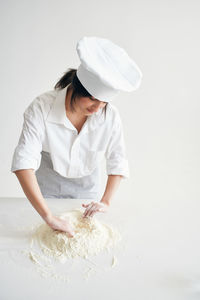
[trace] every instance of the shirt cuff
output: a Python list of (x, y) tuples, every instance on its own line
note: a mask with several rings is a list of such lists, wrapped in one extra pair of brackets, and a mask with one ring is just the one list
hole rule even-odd
[(38, 160), (34, 159), (30, 160), (24, 159), (22, 160), (18, 161), (14, 163), (13, 162), (10, 170), (12, 172), (13, 172), (17, 170), (26, 169), (32, 169), (36, 170), (38, 169), (40, 164), (39, 164)]
[(121, 175), (123, 179), (128, 179), (130, 176), (129, 168), (128, 164), (128, 160), (125, 159), (121, 161), (107, 160), (106, 171), (107, 169), (107, 175)]

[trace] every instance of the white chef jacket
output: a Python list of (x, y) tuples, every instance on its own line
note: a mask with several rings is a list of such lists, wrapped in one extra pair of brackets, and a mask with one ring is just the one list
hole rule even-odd
[(120, 117), (117, 108), (108, 102), (106, 116), (102, 109), (88, 117), (79, 133), (67, 117), (65, 109), (65, 99), (67, 87), (61, 90), (54, 90), (43, 93), (34, 99), (24, 112), (24, 121), (22, 130), (18, 144), (15, 149), (12, 161), (11, 172), (21, 169), (31, 169), (38, 170), (41, 160), (41, 151), (45, 151), (50, 153), (54, 170), (64, 177), (71, 178), (79, 178), (91, 174), (96, 167), (102, 162), (102, 159), (106, 158), (106, 167), (107, 175), (122, 175), (124, 179), (129, 177), (129, 168), (126, 156), (122, 125)]

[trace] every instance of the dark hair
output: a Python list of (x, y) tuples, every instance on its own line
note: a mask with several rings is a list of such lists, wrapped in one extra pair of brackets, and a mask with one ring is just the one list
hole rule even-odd
[[(69, 68), (67, 72), (64, 73), (64, 74), (59, 80), (54, 87), (54, 89), (58, 89), (60, 90), (64, 88), (69, 85), (69, 88), (74, 90), (73, 91), (71, 97), (70, 105), (73, 112), (75, 110), (73, 104), (75, 103), (76, 99), (76, 97), (92, 97), (92, 96), (84, 87), (79, 80), (76, 74), (77, 69)], [(106, 115), (106, 112), (107, 102), (106, 105), (104, 108), (104, 109)]]

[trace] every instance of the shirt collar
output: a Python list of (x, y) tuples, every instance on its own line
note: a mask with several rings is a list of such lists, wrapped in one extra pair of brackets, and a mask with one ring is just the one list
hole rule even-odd
[[(67, 128), (72, 130), (76, 130), (72, 123), (70, 121), (67, 117), (65, 109), (65, 100), (67, 89), (68, 86), (60, 90), (58, 90), (54, 101), (51, 109), (47, 117), (46, 121), (49, 122), (60, 124), (64, 125)], [(103, 110), (101, 108), (99, 111), (89, 116), (88, 117), (82, 128), (81, 133), (84, 129), (84, 132), (91, 130), (93, 130), (104, 122), (105, 118), (105, 114), (101, 111)]]

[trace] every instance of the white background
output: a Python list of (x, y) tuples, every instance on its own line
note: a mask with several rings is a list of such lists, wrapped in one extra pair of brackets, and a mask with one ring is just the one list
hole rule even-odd
[[(15, 175), (10, 172), (12, 156), (21, 132), (24, 110), (37, 95), (53, 88), (57, 81), (69, 67), (77, 68), (80, 63), (75, 49), (77, 41), (84, 36), (97, 36), (107, 38), (124, 48), (139, 66), (143, 74), (143, 80), (140, 89), (131, 93), (121, 93), (114, 103), (119, 109), (123, 123), (125, 139), (131, 174), (130, 179), (122, 182), (113, 200), (114, 206), (120, 203), (124, 217), (127, 209), (132, 210), (134, 216), (142, 216), (142, 226), (147, 229), (152, 223), (156, 211), (160, 221), (165, 219), (166, 231), (169, 227), (172, 233), (178, 227), (177, 239), (181, 238), (185, 245), (191, 245), (186, 260), (193, 257), (193, 265), (198, 258), (193, 244), (189, 244), (189, 236), (199, 228), (198, 217), (200, 192), (199, 187), (200, 148), (199, 135), (200, 123), (199, 119), (200, 105), (199, 99), (200, 93), (199, 84), (200, 54), (200, 2), (196, 0), (164, 0), (142, 0), (60, 1), (37, 0), (33, 1), (1, 1), (1, 27), (1, 55), (0, 60), (1, 92), (0, 127), (1, 145), (0, 149), (1, 165), (0, 171), (1, 181), (0, 197), (24, 197), (23, 192)], [(169, 235), (169, 241), (173, 249), (175, 239)], [(199, 237), (197, 233), (195, 248), (199, 243)], [(107, 175), (102, 173), (105, 181)], [(160, 226), (157, 222), (154, 229)], [(161, 231), (161, 235), (166, 233)]]
[(133, 202), (133, 206), (138, 205), (144, 207), (181, 200), (182, 204), (187, 200), (189, 205), (199, 197), (199, 168), (200, 164), (199, 147), (199, 110), (200, 106), (199, 97), (199, 70), (200, 64), (199, 55), (200, 51), (199, 32), (200, 21), (199, 17), (200, 7), (199, 1), (54, 1), (34, 1), (5, 1), (1, 3), (1, 105), (0, 115), (1, 145), (0, 149), (1, 165), (1, 186), (0, 197), (15, 197), (24, 195), (15, 175), (10, 172), (12, 156), (18, 141), (22, 126), (24, 110), (37, 95), (53, 88), (56, 82), (69, 67), (77, 68), (80, 63), (75, 49), (77, 41), (83, 36), (98, 36), (108, 38), (126, 49), (129, 55), (134, 59), (141, 69), (143, 74), (143, 79), (140, 89), (131, 93), (120, 93), (114, 104), (119, 108), (123, 124), (128, 157), (130, 165), (131, 178), (123, 182), (116, 195), (126, 202), (128, 196)]

